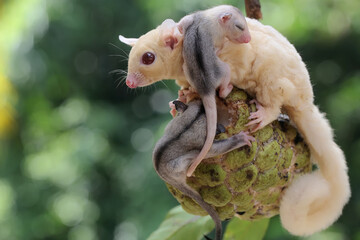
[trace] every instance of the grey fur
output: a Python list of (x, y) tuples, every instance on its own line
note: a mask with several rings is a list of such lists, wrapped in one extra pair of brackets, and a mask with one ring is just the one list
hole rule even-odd
[(207, 131), (206, 140), (199, 153), (195, 158), (195, 159), (187, 174), (189, 176), (205, 156), (209, 150), (212, 142), (214, 140), (217, 120), (215, 95), (216, 97), (216, 89), (223, 83), (229, 83), (230, 79), (230, 70), (229, 66), (217, 57), (215, 47), (215, 34), (221, 34), (213, 30), (214, 24), (213, 18), (209, 21), (202, 12), (197, 12), (192, 15), (191, 21), (187, 21), (187, 24), (184, 24), (184, 45), (183, 43), (184, 72), (190, 85), (194, 87), (196, 91), (200, 96), (203, 102), (207, 119)]
[[(159, 176), (166, 182), (175, 187), (188, 196), (194, 199), (203, 209), (207, 211), (214, 221), (216, 229), (216, 240), (220, 240), (222, 232), (221, 221), (216, 211), (207, 203), (202, 199), (201, 195), (186, 184), (186, 175), (188, 168), (194, 159), (199, 153), (205, 141), (206, 135), (206, 116), (201, 101), (197, 100), (190, 103), (184, 111), (179, 113), (173, 120), (169, 122), (161, 139), (156, 144), (153, 154), (153, 161), (155, 169)], [(250, 140), (255, 140), (242, 132), (227, 139), (214, 142), (205, 158), (213, 157), (230, 151), (243, 146), (250, 144)]]
[(179, 23), (179, 28), (184, 35), (183, 44), (183, 55), (184, 61), (183, 68), (186, 78), (190, 84), (200, 96), (204, 104), (207, 120), (207, 133), (206, 140), (199, 154), (195, 159), (187, 172), (187, 176), (190, 176), (208, 152), (214, 139), (217, 119), (215, 97), (216, 93), (216, 89), (220, 87), (219, 96), (224, 98), (229, 94), (233, 86), (230, 82), (230, 67), (217, 56), (216, 52), (221, 49), (227, 37), (231, 41), (239, 43), (245, 43), (251, 40), (250, 34), (247, 27), (246, 20), (239, 10), (231, 6), (224, 5), (201, 11), (185, 17)]
[(184, 28), (185, 33), (184, 37), (183, 54), (184, 61), (186, 65), (186, 71), (188, 75), (190, 84), (193, 86), (200, 96), (211, 95), (215, 96), (215, 90), (220, 85), (222, 77), (224, 77), (224, 72), (222, 66), (224, 64), (217, 56), (215, 51), (214, 40), (215, 34), (213, 30), (212, 22), (206, 19), (200, 11), (194, 14), (193, 21), (191, 24)]

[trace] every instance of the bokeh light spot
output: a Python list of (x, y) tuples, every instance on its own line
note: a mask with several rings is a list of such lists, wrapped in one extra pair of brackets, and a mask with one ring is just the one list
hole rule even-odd
[(94, 240), (98, 239), (95, 232), (94, 231), (91, 227), (85, 225), (81, 225), (73, 228), (69, 233), (69, 240)]
[(327, 25), (329, 33), (335, 36), (338, 36), (343, 34), (350, 30), (350, 21), (348, 17), (344, 12), (334, 9), (329, 12), (327, 20)]
[(26, 169), (30, 177), (37, 180), (44, 180), (48, 179), (60, 186), (67, 186), (73, 183), (76, 178), (77, 178), (78, 174), (77, 168), (77, 164), (74, 164), (75, 161), (68, 156), (66, 149), (68, 148), (64, 148), (64, 150), (58, 149), (53, 152), (41, 152), (37, 154), (31, 155), (27, 158), (25, 163)]
[(335, 62), (331, 60), (328, 60), (324, 61), (319, 64), (318, 65), (316, 69), (316, 77), (323, 83), (327, 85), (330, 85), (334, 83), (340, 76), (342, 71), (341, 70), (340, 66)]
[(154, 111), (160, 113), (166, 113), (170, 111), (169, 104), (168, 104), (171, 100), (175, 100), (177, 98), (173, 93), (166, 89), (162, 89), (157, 91), (151, 96), (150, 101), (151, 106)]
[(64, 224), (68, 226), (74, 226), (78, 224), (83, 220), (84, 214), (84, 199), (81, 198), (77, 196), (69, 194), (63, 194), (56, 199), (53, 207), (55, 212), (60, 219), (63, 223)]
[(136, 240), (138, 239), (137, 234), (138, 236), (138, 231), (134, 223), (127, 221), (125, 221), (117, 226), (114, 235), (114, 240)]
[(12, 188), (6, 181), (2, 180), (0, 180), (0, 222), (6, 219), (7, 217), (10, 213), (14, 202), (14, 192)]
[(154, 136), (152, 131), (146, 128), (139, 128), (132, 133), (131, 140), (132, 145), (134, 149), (140, 152), (144, 152), (148, 151), (152, 148), (154, 141)]
[(74, 60), (74, 62), (76, 69), (80, 74), (85, 74), (83, 75), (89, 74), (93, 72), (97, 69), (98, 61), (97, 57), (94, 53), (87, 51), (80, 51), (76, 56)]
[(82, 99), (70, 99), (64, 103), (59, 109), (59, 113), (61, 117), (65, 124), (69, 127), (79, 124), (85, 121), (88, 115), (89, 111), (89, 103), (86, 101)]
[(132, 109), (135, 115), (139, 118), (146, 118), (150, 117), (153, 112), (152, 108), (150, 106), (149, 101), (149, 97), (145, 95), (140, 95), (133, 100), (132, 105)]

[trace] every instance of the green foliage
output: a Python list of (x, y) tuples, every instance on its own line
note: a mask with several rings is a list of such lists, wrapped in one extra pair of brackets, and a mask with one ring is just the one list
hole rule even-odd
[(214, 228), (214, 224), (212, 220), (209, 216), (203, 217), (195, 216), (185, 212), (180, 205), (169, 211), (165, 219), (161, 224), (157, 230), (151, 234), (147, 240), (182, 240), (186, 239), (193, 240), (200, 240), (203, 236), (209, 232)]
[(234, 218), (228, 223), (226, 231), (224, 235), (224, 240), (262, 240), (265, 235), (267, 229), (269, 224), (269, 219), (265, 219), (254, 221), (249, 221), (241, 220), (238, 218)]
[[(214, 224), (212, 220), (209, 216), (204, 217), (196, 216), (186, 213), (180, 205), (170, 210), (166, 217), (157, 230), (152, 233), (147, 240), (182, 240), (186, 239), (193, 240), (201, 240), (203, 236), (214, 228)], [(254, 221), (247, 221), (234, 217), (228, 224), (224, 236), (224, 240), (262, 240), (265, 234), (269, 224), (269, 219), (265, 219)]]

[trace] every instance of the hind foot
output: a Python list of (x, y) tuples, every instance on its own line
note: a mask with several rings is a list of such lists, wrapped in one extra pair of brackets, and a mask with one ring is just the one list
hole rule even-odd
[(249, 122), (245, 125), (246, 127), (250, 127), (250, 132), (255, 132), (260, 129), (264, 127), (276, 119), (280, 112), (280, 108), (264, 108), (259, 102), (254, 99), (250, 101), (250, 104), (255, 103), (257, 110), (256, 112), (251, 112), (249, 118), (247, 118), (251, 121)]
[(229, 95), (233, 88), (233, 86), (230, 82), (227, 86), (223, 86), (221, 85), (219, 89), (219, 96), (224, 99)]

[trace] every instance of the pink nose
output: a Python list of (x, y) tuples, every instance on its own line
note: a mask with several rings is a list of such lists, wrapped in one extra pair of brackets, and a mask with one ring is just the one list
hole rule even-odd
[(244, 36), (243, 42), (246, 43), (250, 42), (251, 38), (250, 34), (249, 36), (248, 34), (245, 38)]
[(137, 80), (133, 75), (129, 75), (126, 80), (126, 85), (130, 88), (136, 88), (138, 86), (137, 81)]
[(240, 43), (246, 43), (250, 42), (251, 38), (250, 34), (246, 34), (237, 39), (237, 42)]

